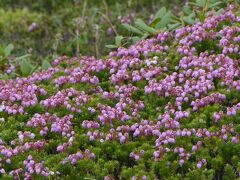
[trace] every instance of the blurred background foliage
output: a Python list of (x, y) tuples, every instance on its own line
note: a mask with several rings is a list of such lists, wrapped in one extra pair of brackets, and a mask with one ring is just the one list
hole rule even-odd
[(0, 40), (0, 44), (5, 46), (11, 43), (14, 45), (14, 55), (21, 55), (25, 53), (31, 53), (33, 57), (39, 60), (50, 55), (61, 55), (65, 54), (73, 56), (74, 55), (95, 55), (99, 56), (104, 55), (110, 50), (105, 48), (105, 44), (112, 43), (115, 34), (112, 29), (113, 28), (119, 33), (121, 34), (121, 28), (119, 27), (121, 23), (121, 19), (142, 18), (146, 20), (158, 10), (162, 6), (178, 8), (182, 1), (180, 0), (95, 0), (18, 0), (0, 0), (0, 32), (1, 36)]
[(6, 79), (24, 75), (26, 76), (39, 68), (45, 69), (51, 66), (50, 61), (55, 57), (63, 55), (74, 56), (88, 55), (100, 58), (105, 56), (111, 51), (121, 46), (128, 46), (142, 39), (155, 34), (165, 29), (170, 30), (174, 30), (179, 27), (200, 21), (205, 18), (205, 13), (208, 9), (212, 9), (221, 13), (221, 9), (225, 7), (227, 3), (233, 0), (36, 0), (0, 0), (0, 77)]

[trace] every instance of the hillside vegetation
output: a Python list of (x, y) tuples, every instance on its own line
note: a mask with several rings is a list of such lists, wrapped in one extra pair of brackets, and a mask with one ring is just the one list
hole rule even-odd
[[(14, 79), (0, 80), (0, 177), (4, 179), (46, 179), (71, 179), (75, 178), (92, 179), (230, 179), (239, 178), (240, 174), (240, 46), (240, 20), (239, 7), (235, 5), (229, 5), (220, 13), (209, 11), (204, 19), (191, 25), (186, 25), (173, 31), (163, 30), (152, 36), (149, 36), (126, 48), (121, 46), (102, 59), (91, 56), (72, 57), (62, 56), (53, 60), (50, 67), (46, 70), (35, 72), (28, 76)], [(28, 66), (21, 66), (24, 73)]]

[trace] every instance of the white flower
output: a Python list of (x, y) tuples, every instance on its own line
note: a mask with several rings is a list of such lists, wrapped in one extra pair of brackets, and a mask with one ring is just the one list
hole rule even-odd
[(0, 105), (0, 112), (2, 112), (5, 108), (5, 106), (4, 105)]
[(157, 64), (157, 60), (153, 60), (152, 62), (153, 64)]
[(151, 65), (151, 62), (148, 60), (145, 61), (148, 67), (149, 66)]
[(0, 118), (0, 122), (5, 122), (5, 119), (4, 118)]
[(35, 138), (35, 134), (33, 133), (31, 133), (31, 139), (34, 139)]
[(1, 174), (5, 174), (6, 173), (4, 169), (2, 168), (1, 167), (0, 172)]
[(24, 137), (23, 134), (20, 134), (19, 137), (19, 141), (22, 142), (23, 142)]
[(158, 60), (157, 62), (158, 58), (156, 55), (155, 57), (152, 58), (154, 59), (149, 59), (145, 60), (146, 65), (149, 66), (152, 64), (156, 64), (154, 65), (158, 64)]
[(158, 56), (154, 56), (153, 58), (156, 62), (159, 58)]

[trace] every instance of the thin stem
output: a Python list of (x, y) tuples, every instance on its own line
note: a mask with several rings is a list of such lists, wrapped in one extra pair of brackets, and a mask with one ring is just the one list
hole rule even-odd
[(98, 13), (107, 21), (113, 30), (116, 36), (117, 34), (118, 36), (118, 34), (115, 28), (108, 17), (109, 16), (107, 16), (101, 12), (96, 12)]
[(85, 13), (87, 5), (87, 0), (85, 0), (83, 6), (82, 17), (86, 16), (85, 15)]
[(106, 0), (103, 0), (103, 3), (106, 11), (106, 15), (108, 15), (109, 11), (108, 10), (108, 6)]
[(96, 56), (98, 59), (99, 53), (98, 47), (99, 35), (99, 26), (97, 25), (95, 25), (96, 30), (95, 37), (95, 46)]
[(79, 39), (79, 29), (76, 30), (77, 42), (77, 56), (81, 55), (80, 54), (80, 50)]

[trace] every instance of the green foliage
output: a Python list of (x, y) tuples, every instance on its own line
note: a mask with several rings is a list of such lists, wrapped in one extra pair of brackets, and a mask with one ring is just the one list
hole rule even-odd
[(0, 65), (1, 69), (0, 69), (3, 74), (4, 71), (7, 67), (8, 63), (8, 59), (11, 54), (11, 53), (14, 48), (15, 47), (11, 44), (10, 44), (5, 47), (1, 47), (0, 50)]
[(122, 44), (123, 36), (116, 36), (115, 39), (115, 44), (113, 45), (106, 45), (106, 47), (112, 49), (120, 47)]
[(224, 168), (224, 171), (223, 180), (231, 180), (235, 178), (236, 176), (236, 175), (235, 171), (231, 165), (227, 164), (226, 164)]
[[(193, 2), (189, 2), (189, 5), (184, 5), (181, 10), (180, 16), (178, 17), (174, 14), (169, 10), (165, 7), (160, 8), (156, 13), (153, 20), (147, 25), (143, 20), (139, 19), (138, 19), (134, 22), (135, 26), (130, 25), (126, 24), (122, 24), (123, 27), (127, 30), (133, 34), (138, 35), (134, 38), (138, 37), (137, 42), (138, 41), (145, 38), (149, 36), (149, 35), (153, 35), (162, 30), (167, 29), (171, 31), (173, 31), (180, 27), (193, 24), (198, 21), (202, 21), (205, 17), (205, 12), (210, 9), (211, 10), (215, 10), (215, 11), (219, 10), (225, 6), (226, 6), (227, 2), (226, 0), (222, 1), (214, 0), (209, 1), (203, 0), (197, 0)], [(134, 43), (137, 41), (132, 41)]]
[(25, 59), (21, 61), (20, 64), (20, 69), (24, 77), (25, 76), (29, 75), (33, 72), (34, 68), (26, 59)]
[(48, 60), (44, 60), (42, 63), (42, 69), (45, 70), (46, 70), (51, 67), (51, 65)]

